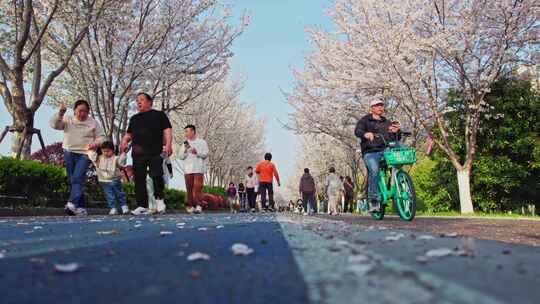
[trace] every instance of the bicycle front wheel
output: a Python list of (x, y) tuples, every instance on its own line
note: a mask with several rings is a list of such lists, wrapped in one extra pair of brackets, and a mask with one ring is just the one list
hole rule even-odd
[(408, 173), (400, 169), (396, 176), (396, 182), (397, 190), (395, 195), (394, 200), (397, 206), (398, 212), (403, 221), (411, 221), (415, 217), (416, 211), (416, 196), (414, 186), (412, 179)]
[(383, 220), (383, 219), (385, 215), (385, 210), (386, 206), (383, 202), (382, 204), (381, 202), (380, 211), (376, 212), (372, 212), (371, 215), (375, 220)]

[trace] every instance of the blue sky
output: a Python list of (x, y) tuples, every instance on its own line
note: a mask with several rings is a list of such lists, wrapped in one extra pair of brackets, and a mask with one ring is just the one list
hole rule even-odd
[[(232, 61), (232, 79), (239, 78), (245, 79), (245, 85), (241, 97), (244, 102), (255, 103), (259, 116), (264, 116), (268, 122), (266, 130), (266, 144), (268, 151), (272, 152), (281, 174), (285, 178), (292, 172), (296, 158), (297, 146), (297, 140), (292, 133), (283, 129), (279, 121), (286, 122), (291, 111), (281, 91), (291, 91), (293, 82), (290, 66), (302, 67), (304, 55), (312, 49), (305, 31), (306, 27), (316, 27), (329, 28), (331, 24), (325, 12), (332, 6), (332, 0), (223, 0), (222, 3), (232, 5), (234, 18), (236, 22), (244, 12), (251, 16), (251, 23), (242, 36), (238, 38), (233, 47), (235, 55)], [(38, 111), (36, 115), (36, 127), (42, 130), (47, 145), (62, 140), (62, 133), (49, 129), (47, 122), (54, 110), (44, 104)], [(2, 101), (0, 105), (0, 129), (11, 123), (11, 119)], [(5, 155), (9, 152), (10, 139), (9, 135), (0, 146), (0, 154)], [(175, 186), (183, 186), (181, 180), (176, 180)], [(39, 148), (36, 139), (34, 143), (33, 151)]]

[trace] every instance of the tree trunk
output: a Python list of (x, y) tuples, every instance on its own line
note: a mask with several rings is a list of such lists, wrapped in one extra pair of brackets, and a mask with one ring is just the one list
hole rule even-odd
[(460, 207), (462, 214), (469, 213), (474, 213), (474, 211), (470, 187), (470, 169), (458, 169), (457, 171), (458, 187), (459, 191)]
[[(30, 159), (32, 142), (32, 131), (34, 127), (34, 114), (31, 110), (24, 108), (20, 107), (16, 107), (15, 112), (13, 116), (13, 126), (15, 129), (14, 135), (12, 138), (11, 152), (13, 157), (17, 157), (20, 150), (20, 159)], [(24, 140), (24, 146), (23, 143), (23, 138)]]

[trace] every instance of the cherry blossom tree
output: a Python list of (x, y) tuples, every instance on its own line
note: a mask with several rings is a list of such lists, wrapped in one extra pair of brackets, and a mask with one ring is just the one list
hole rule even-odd
[(125, 131), (130, 113), (130, 103), (138, 92), (145, 91), (155, 98), (155, 107), (168, 112), (179, 110), (186, 104), (195, 100), (214, 85), (225, 78), (229, 70), (228, 60), (233, 56), (230, 48), (234, 40), (242, 33), (248, 21), (245, 17), (238, 28), (231, 26), (227, 8), (219, 5), (217, 0), (132, 0), (118, 2), (98, 23), (94, 24), (69, 67), (55, 93), (55, 101), (73, 102), (81, 97), (91, 102), (93, 115), (102, 124), (107, 136), (117, 142)]
[[(198, 136), (206, 140), (209, 146), (208, 172), (205, 176), (207, 184), (214, 186), (225, 186), (232, 181), (236, 183), (243, 182), (247, 166), (253, 166), (261, 160), (264, 153), (264, 144), (265, 140), (264, 133), (265, 120), (257, 117), (254, 105), (240, 102), (239, 95), (243, 86), (239, 83), (222, 83), (213, 87), (196, 102), (188, 104), (180, 111), (171, 112), (174, 129), (181, 130), (188, 124), (194, 124), (197, 128)], [(182, 145), (185, 139), (182, 132), (175, 132), (176, 151), (180, 151)], [(177, 168), (181, 171), (182, 163), (177, 161)]]
[[(464, 214), (474, 212), (470, 188), (470, 175), (476, 151), (476, 137), (487, 105), (484, 98), (491, 85), (505, 69), (509, 69), (518, 62), (529, 59), (537, 46), (538, 38), (538, 0), (495, 0), (491, 1), (473, 0), (469, 1), (447, 0), (338, 0), (329, 14), (338, 29), (334, 32), (310, 30), (309, 34), (317, 50), (308, 59), (306, 70), (299, 75), (311, 93), (330, 104), (340, 104), (333, 107), (343, 107), (342, 100), (356, 96), (365, 103), (372, 97), (385, 98), (391, 107), (400, 109), (426, 132), (433, 132), (435, 145), (446, 153), (457, 171), (461, 209)], [(450, 89), (457, 90), (465, 97), (464, 134), (453, 134), (443, 116), (444, 112), (453, 110), (446, 103), (446, 97)], [(465, 139), (466, 153), (460, 156), (453, 145), (457, 138)]]
[[(362, 184), (364, 174), (363, 170), (358, 170), (358, 153), (356, 149), (352, 150), (338, 140), (329, 135), (321, 134), (307, 134), (300, 137), (300, 145), (297, 152), (296, 166), (292, 174), (287, 180), (292, 181), (286, 185), (285, 193), (287, 197), (296, 198), (299, 196), (299, 182), (305, 168), (310, 168), (310, 173), (314, 178), (319, 192), (321, 192), (330, 167), (335, 167), (337, 175), (346, 176), (350, 176), (355, 180), (357, 184)], [(358, 173), (358, 177), (354, 176)]]
[(71, 1), (49, 0), (34, 1), (30, 0), (12, 1), (2, 0), (0, 6), (0, 95), (13, 120), (12, 129), (15, 134), (12, 141), (12, 151), (14, 155), (20, 155), (25, 159), (29, 159), (34, 129), (34, 117), (36, 112), (42, 104), (51, 86), (66, 68), (70, 62), (77, 49), (87, 34), (90, 26), (96, 22), (113, 1), (99, 0), (89, 0)]

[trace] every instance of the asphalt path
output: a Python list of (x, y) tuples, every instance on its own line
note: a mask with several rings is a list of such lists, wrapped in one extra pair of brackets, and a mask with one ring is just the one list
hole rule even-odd
[[(387, 228), (374, 221), (367, 227), (332, 219), (282, 214), (210, 214), (196, 215), (177, 214), (153, 217), (96, 216), (80, 218), (74, 217), (0, 218), (0, 303), (281, 303), (539, 303), (540, 248), (455, 236), (428, 235), (422, 232)], [(232, 246), (247, 245), (248, 252), (233, 252)], [(195, 253), (207, 254), (207, 259), (191, 261)]]

